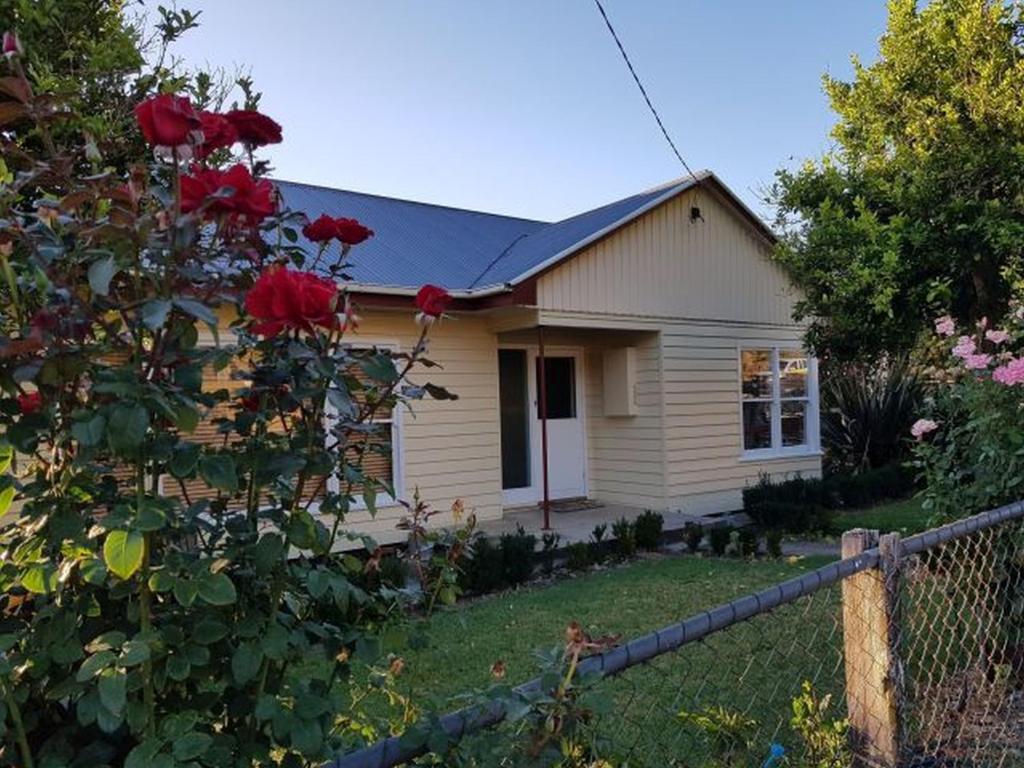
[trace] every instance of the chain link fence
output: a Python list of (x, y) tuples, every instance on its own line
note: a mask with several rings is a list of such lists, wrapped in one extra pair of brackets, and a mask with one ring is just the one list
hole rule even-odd
[(522, 712), (549, 702), (558, 676), (537, 678), (517, 688), (512, 698), (484, 700), (435, 720), (430, 728), (443, 739), (390, 738), (335, 760), (331, 768), (385, 768), (408, 764), (487, 766), (556, 765), (565, 768), (723, 768), (745, 766), (964, 768), (1024, 768), (1024, 503), (1018, 503), (908, 538), (859, 530), (844, 536), (842, 560), (582, 659), (575, 678), (604, 705), (577, 710), (577, 732), (587, 736), (577, 744), (562, 738), (557, 756), (529, 761), (530, 727), (552, 728), (551, 715), (532, 718)]

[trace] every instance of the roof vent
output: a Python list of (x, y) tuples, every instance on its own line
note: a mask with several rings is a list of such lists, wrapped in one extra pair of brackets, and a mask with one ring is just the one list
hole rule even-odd
[(698, 221), (704, 221), (700, 207), (695, 205), (690, 207), (690, 219), (691, 223)]

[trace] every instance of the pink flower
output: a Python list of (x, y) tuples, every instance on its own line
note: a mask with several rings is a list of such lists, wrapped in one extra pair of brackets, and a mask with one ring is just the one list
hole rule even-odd
[(985, 338), (995, 344), (1002, 344), (1009, 340), (1010, 336), (1009, 332), (1002, 330), (988, 330), (985, 334)]
[(976, 344), (973, 338), (968, 336), (960, 336), (956, 344), (952, 350), (952, 354), (959, 358), (964, 359), (976, 353)]
[(2, 48), (3, 56), (9, 59), (19, 56), (23, 53), (22, 45), (16, 33), (12, 31), (4, 31), (2, 38)]
[(934, 321), (936, 331), (940, 336), (951, 337), (955, 332), (955, 322), (949, 315), (945, 315), (938, 318)]
[(992, 356), (988, 354), (970, 354), (963, 358), (965, 368), (972, 370), (982, 370), (987, 369), (990, 362), (991, 362)]
[(1019, 384), (1024, 383), (1024, 358), (1010, 360), (1004, 365), (1000, 366), (993, 371), (992, 376), (993, 380), (1001, 384), (1008, 386), (1013, 386)]
[(911, 426), (911, 433), (914, 438), (920, 441), (924, 436), (938, 428), (938, 424), (934, 420), (928, 419), (919, 419)]

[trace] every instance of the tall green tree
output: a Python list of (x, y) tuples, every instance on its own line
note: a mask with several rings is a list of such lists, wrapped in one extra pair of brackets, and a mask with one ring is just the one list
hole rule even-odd
[(832, 132), (835, 147), (825, 156), (794, 171), (780, 170), (771, 192), (783, 238), (777, 255), (804, 293), (796, 314), (810, 323), (808, 342), (819, 354), (834, 359), (866, 358), (911, 347), (936, 312), (950, 311), (963, 322), (1002, 315), (1011, 289), (1024, 276), (1024, 11), (1019, 4), (995, 0), (935, 0), (922, 9), (916, 0), (890, 0), (888, 24), (876, 63), (865, 65), (855, 57), (852, 83), (825, 76), (824, 89), (839, 119)]

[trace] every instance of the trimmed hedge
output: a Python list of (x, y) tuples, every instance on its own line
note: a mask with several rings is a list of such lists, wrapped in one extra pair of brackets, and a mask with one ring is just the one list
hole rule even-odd
[(757, 484), (743, 490), (744, 509), (757, 525), (766, 528), (777, 528), (796, 533), (826, 530), (835, 510), (860, 508), (885, 500), (907, 497), (915, 490), (914, 472), (897, 463), (888, 466), (855, 474), (836, 474), (823, 479), (795, 477), (777, 483), (763, 475)]

